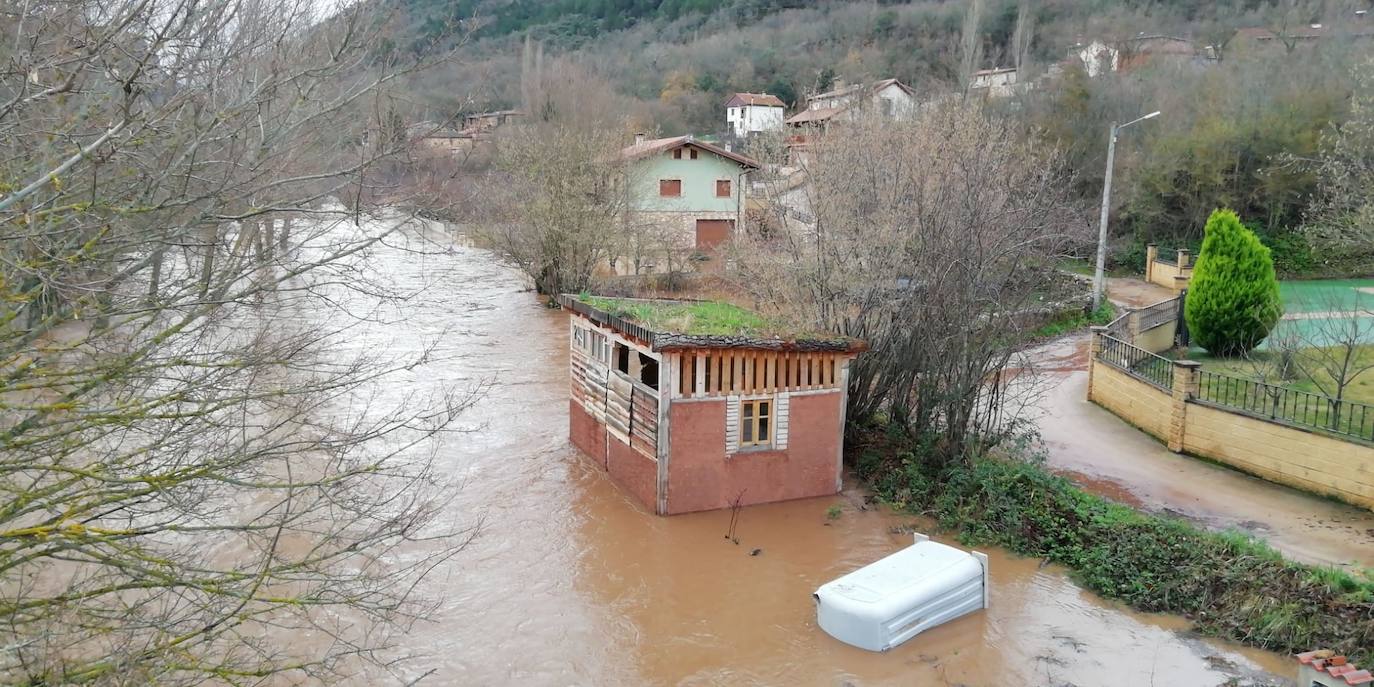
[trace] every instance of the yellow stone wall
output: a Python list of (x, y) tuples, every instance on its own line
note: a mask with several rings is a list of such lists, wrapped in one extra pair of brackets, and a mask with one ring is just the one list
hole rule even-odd
[[(1220, 462), (1265, 479), (1311, 492), (1332, 496), (1361, 507), (1374, 509), (1374, 446), (1359, 442), (1348, 441), (1192, 401), (1177, 404), (1173, 395), (1107, 364), (1093, 360), (1088, 398), (1130, 423), (1183, 452)], [(1186, 374), (1184, 369), (1175, 369), (1175, 375)]]

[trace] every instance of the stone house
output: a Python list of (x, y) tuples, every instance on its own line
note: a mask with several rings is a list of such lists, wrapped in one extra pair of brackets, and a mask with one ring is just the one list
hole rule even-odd
[(1011, 68), (997, 68), (980, 70), (971, 75), (968, 87), (971, 93), (984, 93), (989, 97), (996, 98), (1007, 97), (1015, 94), (1018, 81), (1018, 70), (1012, 66)]
[[(718, 270), (723, 267), (719, 249), (733, 237), (737, 227), (742, 226), (747, 193), (746, 175), (760, 167), (758, 161), (689, 136), (649, 139), (637, 135), (634, 144), (621, 150), (619, 155), (624, 166), (625, 224), (629, 233), (641, 237), (652, 237), (658, 249), (692, 253), (698, 270)], [(624, 272), (627, 268), (620, 264), (615, 271)], [(651, 266), (662, 272), (663, 266)]]
[(865, 347), (856, 340), (780, 336), (761, 327), (723, 335), (694, 328), (693, 309), (730, 305), (600, 298), (563, 295), (559, 301), (570, 314), (570, 440), (649, 510), (667, 515), (835, 494), (842, 488), (842, 457), (849, 362)]
[(832, 122), (852, 120), (865, 112), (873, 112), (890, 119), (903, 120), (915, 115), (918, 105), (914, 89), (895, 79), (886, 79), (869, 84), (848, 84), (838, 80), (831, 90), (808, 96), (805, 108), (785, 121), (787, 132), (785, 140), (789, 159), (795, 164), (806, 163), (810, 147), (818, 136), (824, 133)]

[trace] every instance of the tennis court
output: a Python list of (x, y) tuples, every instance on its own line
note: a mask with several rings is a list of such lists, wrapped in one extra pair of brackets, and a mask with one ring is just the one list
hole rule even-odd
[(1284, 318), (1270, 335), (1270, 341), (1293, 336), (1310, 346), (1332, 345), (1354, 333), (1374, 345), (1374, 279), (1347, 279), (1341, 280), (1286, 281), (1280, 283), (1280, 294), (1284, 307)]

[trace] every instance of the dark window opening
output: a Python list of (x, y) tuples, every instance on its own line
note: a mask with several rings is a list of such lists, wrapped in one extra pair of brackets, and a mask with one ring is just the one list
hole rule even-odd
[(630, 351), (628, 347), (617, 343), (615, 346), (615, 353), (616, 357), (615, 364), (617, 370), (627, 374), (629, 373), (629, 363), (630, 359), (629, 355)]
[(690, 151), (690, 159), (695, 160), (698, 158), (698, 150), (693, 147)]
[(680, 148), (672, 151), (673, 153), (673, 159), (682, 159), (682, 149)]
[(640, 371), (640, 381), (647, 386), (656, 390), (658, 389), (659, 371), (658, 361), (642, 353), (639, 353)]

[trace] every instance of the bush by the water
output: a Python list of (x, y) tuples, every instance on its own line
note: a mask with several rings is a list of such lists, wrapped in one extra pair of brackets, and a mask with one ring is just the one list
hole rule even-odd
[(1253, 232), (1245, 227), (1235, 213), (1229, 210), (1216, 210), (1208, 220), (1200, 253), (1190, 281), (1185, 304), (1185, 319), (1193, 340), (1212, 354), (1220, 356), (1236, 356), (1245, 354), (1261, 343), (1280, 318), (1282, 310), (1277, 279), (1270, 251)]
[(1206, 532), (1178, 519), (1147, 514), (1087, 493), (1035, 463), (1012, 459), (978, 458), (941, 467), (924, 460), (920, 443), (895, 430), (867, 428), (849, 445), (860, 476), (870, 483), (882, 498), (896, 507), (936, 518), (942, 528), (958, 531), (965, 544), (994, 543), (1022, 555), (1045, 558), (1068, 567), (1078, 583), (1104, 596), (1124, 601), (1139, 610), (1180, 614), (1190, 618), (1198, 630), (1276, 651), (1292, 653), (1328, 647), (1351, 657), (1352, 662), (1374, 662), (1374, 584), (1337, 570), (1296, 564), (1246, 535)]

